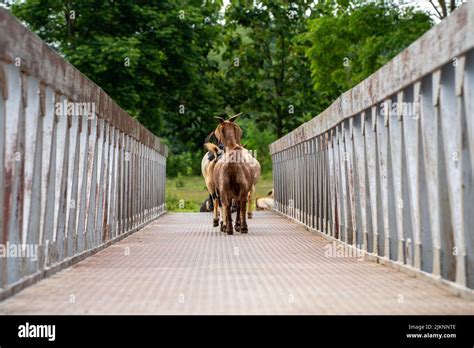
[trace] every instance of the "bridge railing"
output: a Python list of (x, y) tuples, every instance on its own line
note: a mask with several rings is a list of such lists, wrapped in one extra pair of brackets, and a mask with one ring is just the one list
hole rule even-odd
[(474, 199), (473, 176), (474, 152), (474, 3), (470, 2), (453, 12), (451, 16), (433, 28), (375, 73), (352, 89), (344, 93), (324, 112), (271, 144), (276, 210), (328, 236), (365, 251), (367, 255), (396, 266), (429, 274), (451, 288), (468, 290), (474, 288)]
[(119, 107), (105, 92), (58, 55), (5, 10), (0, 9), (0, 164), (3, 168), (0, 172), (0, 299), (47, 274), (86, 256), (137, 229), (164, 212), (164, 197), (167, 147), (151, 133)]

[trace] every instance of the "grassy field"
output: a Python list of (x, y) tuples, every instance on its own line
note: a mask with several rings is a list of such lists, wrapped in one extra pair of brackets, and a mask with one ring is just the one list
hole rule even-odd
[[(175, 178), (168, 178), (166, 185), (166, 208), (168, 211), (183, 212), (199, 212), (200, 206), (208, 196), (208, 192), (204, 182), (204, 178), (199, 176), (185, 177), (179, 176)], [(256, 188), (256, 192), (255, 196), (264, 196), (272, 189), (273, 185), (271, 174), (270, 172), (269, 175), (263, 175), (260, 178)], [(253, 197), (253, 204), (255, 204), (255, 197)]]

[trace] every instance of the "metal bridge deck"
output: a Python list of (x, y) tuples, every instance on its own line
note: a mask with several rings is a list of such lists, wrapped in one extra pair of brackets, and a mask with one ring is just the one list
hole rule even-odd
[(257, 212), (249, 223), (249, 234), (228, 236), (211, 227), (211, 216), (203, 213), (168, 213), (127, 238), (82, 261), (43, 280), (0, 303), (0, 313), (11, 314), (474, 314), (474, 303), (457, 297), (426, 281), (373, 262), (344, 257), (330, 257), (326, 255), (328, 240), (307, 231), (301, 226), (277, 214)]

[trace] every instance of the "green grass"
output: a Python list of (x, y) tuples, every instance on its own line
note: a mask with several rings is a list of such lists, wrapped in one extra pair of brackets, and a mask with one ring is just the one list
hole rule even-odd
[[(168, 178), (166, 184), (166, 207), (167, 211), (176, 212), (199, 212), (200, 206), (208, 196), (208, 192), (203, 177), (199, 176), (195, 176), (183, 177), (179, 176), (174, 178)], [(264, 196), (272, 189), (273, 185), (271, 173), (269, 173), (261, 176), (256, 188), (256, 193), (253, 199), (253, 204), (255, 204), (255, 196)]]

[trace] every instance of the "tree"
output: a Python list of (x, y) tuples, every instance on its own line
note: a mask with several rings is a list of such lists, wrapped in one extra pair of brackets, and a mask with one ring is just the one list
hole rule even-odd
[(445, 18), (453, 11), (462, 4), (463, 0), (436, 0), (438, 1), (429, 0), (430, 3), (436, 12), (436, 16), (440, 19), (444, 19)]
[(223, 0), (103, 0), (17, 0), (11, 7), (11, 11), (76, 67), (100, 86), (124, 109), (168, 143), (171, 153), (168, 162), (168, 175), (199, 174), (203, 139), (217, 125), (213, 116), (223, 113), (245, 112), (240, 122), (244, 131), (244, 142), (257, 151), (265, 172), (271, 168), (267, 144), (323, 111), (340, 94), (371, 74), (433, 25), (427, 14), (382, 3), (370, 4), (354, 0), (315, 1), (299, 0), (231, 0), (222, 17)]
[(357, 1), (345, 1), (341, 2), (328, 3), (323, 11), (325, 15), (308, 20), (308, 32), (302, 36), (307, 45), (306, 54), (310, 61), (311, 73), (313, 80), (314, 88), (323, 96), (326, 107), (342, 93), (356, 85), (382, 66), (420, 36), (432, 26), (432, 21), (427, 13), (416, 11), (412, 8), (399, 8), (384, 2), (368, 3)]
[(223, 1), (184, 0), (179, 2), (170, 0), (153, 1), (149, 0), (109, 0), (105, 1), (85, 0), (26, 0), (15, 2), (11, 7), (12, 13), (23, 21), (45, 41), (53, 47), (70, 62), (102, 88), (123, 108), (156, 134), (165, 138), (174, 154), (186, 151), (197, 151), (202, 146), (202, 140), (214, 125), (213, 115), (222, 107), (222, 99), (216, 92), (217, 67), (206, 58), (220, 34), (219, 15)]
[(223, 69), (225, 88), (228, 92), (226, 102), (231, 106), (237, 108), (257, 123), (260, 129), (270, 129), (278, 138), (312, 116), (314, 107), (318, 100), (315, 92), (310, 89), (309, 64), (295, 38), (304, 31), (307, 12), (311, 12), (312, 5), (306, 1), (288, 1), (278, 0), (246, 1), (232, 0), (226, 9), (223, 43), (220, 47), (221, 68)]

